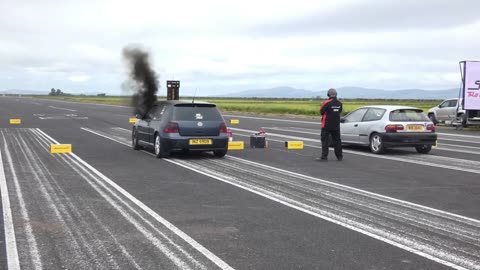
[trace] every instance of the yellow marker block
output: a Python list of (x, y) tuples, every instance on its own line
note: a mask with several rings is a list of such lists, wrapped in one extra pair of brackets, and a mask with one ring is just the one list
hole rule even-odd
[(228, 142), (228, 150), (243, 150), (244, 148), (244, 142), (242, 141), (230, 141), (232, 142)]
[(129, 123), (136, 123), (137, 119), (138, 118), (129, 118)]
[(10, 124), (21, 124), (21, 119), (10, 119)]
[(298, 150), (299, 149), (303, 149), (304, 147), (304, 142), (302, 141), (286, 141), (285, 143), (285, 147), (288, 149), (294, 149)]
[(51, 144), (50, 151), (51, 154), (58, 153), (70, 153), (72, 152), (72, 148), (71, 144)]
[(230, 124), (239, 124), (239, 119), (230, 119)]

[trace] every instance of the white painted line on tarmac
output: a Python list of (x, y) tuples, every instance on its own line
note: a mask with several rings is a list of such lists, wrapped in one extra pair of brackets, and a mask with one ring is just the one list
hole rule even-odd
[[(414, 164), (441, 168), (473, 173), (480, 174), (480, 162), (462, 159), (435, 156), (433, 155), (423, 155), (421, 154), (409, 155), (408, 158), (403, 158), (391, 156), (381, 155), (370, 153), (366, 153), (362, 152), (343, 149), (343, 153), (349, 153), (364, 156), (382, 159), (391, 160)], [(271, 133), (267, 133), (267, 136), (281, 137), (282, 138), (293, 139), (306, 141), (320, 143), (320, 140), (316, 140), (307, 138), (292, 136), (283, 135)], [(234, 128), (229, 129), (250, 133), (254, 133), (256, 131), (250, 130), (240, 129)], [(321, 146), (317, 145), (308, 144), (304, 144), (304, 146), (321, 149)], [(269, 141), (273, 141), (283, 143), (286, 141), (284, 140), (277, 140), (268, 138)], [(453, 166), (450, 164), (455, 164), (470, 165), (467, 167)], [(434, 163), (434, 161), (439, 161), (443, 163)], [(233, 136), (242, 136), (238, 134), (236, 135)], [(242, 135), (247, 136), (249, 135)]]
[[(245, 182), (233, 175), (228, 175), (223, 168), (219, 172), (213, 169), (209, 169), (207, 165), (198, 166), (197, 162), (185, 160), (171, 160), (172, 163), (180, 162), (182, 167), (205, 175), (241, 188), (309, 214), (313, 215), (372, 237), (443, 264), (459, 269), (470, 269), (467, 265), (471, 266), (473, 261), (465, 262), (462, 261), (462, 256), (458, 254), (452, 254), (428, 245), (417, 245), (417, 242), (406, 236), (396, 234), (388, 230), (372, 227), (367, 220), (367, 224), (353, 220), (345, 219), (340, 216), (328, 215), (328, 211), (324, 211), (314, 206), (302, 202), (289, 196), (289, 190), (273, 190), (265, 187), (264, 183), (258, 184)], [(255, 162), (235, 157), (229, 156), (225, 159), (233, 159), (243, 163), (254, 166), (246, 168), (249, 172), (254, 171), (254, 167), (261, 168), (265, 168), (265, 171), (259, 171), (259, 175), (270, 175), (268, 171), (282, 173), (286, 179), (294, 178), (333, 187), (376, 200), (380, 199), (386, 203), (408, 208), (447, 219), (452, 219), (461, 223), (463, 222), (470, 223), (477, 228), (480, 226), (480, 221), (466, 217), (408, 202), (347, 186), (300, 174)], [(212, 162), (217, 163), (224, 166), (231, 163), (220, 160), (212, 160)], [(294, 189), (298, 188), (297, 181), (293, 180), (292, 187)], [(364, 206), (369, 207), (377, 208), (375, 205)], [(230, 165), (234, 168), (238, 168), (238, 165)], [(356, 200), (352, 197), (350, 201), (355, 202)], [(430, 225), (434, 227), (435, 223)], [(473, 238), (475, 241), (479, 238)], [(477, 267), (471, 269), (480, 269)]]
[[(159, 215), (154, 211), (111, 180), (75, 154), (71, 153), (70, 155), (74, 158), (81, 164), (93, 172), (108, 184), (148, 214), (169, 229), (178, 236), (197, 250), (207, 258), (218, 266), (222, 269), (234, 269), (221, 259), (204, 247), (199, 243), (178, 228), (168, 221)], [(40, 129), (35, 129), (44, 136), (49, 139), (54, 143), (59, 144), (59, 143), (47, 134)], [(113, 141), (129, 146), (129, 144), (113, 139)], [(94, 134), (110, 139), (106, 136), (96, 133)], [(91, 132), (90, 130), (82, 129), (86, 131)]]
[[(296, 127), (291, 127), (288, 129), (277, 127), (265, 127), (266, 130), (275, 130), (294, 133), (305, 134), (321, 136), (320, 135), (321, 130), (320, 129), (316, 132), (306, 131), (302, 131), (301, 127), (298, 131)], [(466, 137), (479, 139), (479, 141), (466, 140), (456, 139), (452, 139), (444, 138), (445, 133), (437, 133), (438, 135), (442, 134), (443, 135), (438, 137), (438, 140), (442, 141), (446, 141), (463, 142), (475, 144), (480, 144), (480, 136), (476, 136), (458, 135), (462, 137), (468, 136)], [(236, 128), (229, 128), (233, 130)], [(268, 136), (269, 132), (267, 132)], [(443, 142), (442, 145), (444, 145)]]
[(315, 122), (311, 121), (301, 121), (297, 120), (281, 119), (266, 118), (260, 117), (241, 116), (235, 115), (221, 114), (225, 117), (246, 118), (244, 119), (248, 119), (263, 120), (282, 122), (299, 123), (307, 124), (311, 124), (320, 125), (320, 123), (319, 121)]
[(20, 210), (20, 214), (23, 220), (25, 228), (25, 235), (30, 251), (31, 258), (34, 268), (38, 270), (42, 269), (42, 264), (36, 241), (31, 224), (25, 201), (23, 197), (23, 193), (20, 187), (19, 180), (16, 174), (16, 171), (13, 165), (13, 160), (10, 152), (8, 146), (6, 139), (2, 132), (6, 156), (12, 176), (16, 194), (18, 198)]
[(480, 155), (480, 151), (470, 151), (461, 149), (457, 149), (453, 148), (439, 146), (439, 147), (433, 149), (433, 150), (446, 151), (459, 153), (472, 154), (476, 155)]
[(90, 105), (103, 106), (114, 107), (127, 108), (131, 108), (133, 107), (127, 106), (117, 105), (109, 104), (91, 103), (85, 102), (81, 102), (67, 101), (63, 100), (47, 99), (42, 99), (44, 100), (56, 102), (68, 103), (72, 104), (85, 105)]
[(7, 262), (7, 266), (9, 270), (20, 270), (20, 265), (18, 255), (16, 239), (12, 213), (10, 205), (10, 201), (7, 184), (3, 163), (2, 154), (0, 148), (0, 189), (2, 201), (4, 231), (5, 235), (6, 252)]
[(239, 157), (229, 156), (228, 158), (237, 160), (254, 165), (257, 167), (265, 168), (283, 173), (288, 174), (310, 180), (310, 181), (317, 182), (349, 191), (353, 191), (365, 195), (369, 195), (369, 197), (374, 198), (378, 197), (383, 199), (386, 201), (392, 201), (397, 203), (400, 205), (407, 205), (430, 212), (434, 212), (443, 216), (452, 216), (457, 218), (466, 220), (474, 222), (480, 225), (480, 220), (475, 219), (464, 216), (459, 215), (441, 210), (410, 202), (379, 194), (371, 192), (341, 184), (302, 174), (271, 166), (257, 162), (244, 159)]
[[(87, 182), (114, 208), (141, 233), (170, 260), (180, 269), (193, 269), (184, 261), (161, 240), (145, 227), (138, 222), (138, 217), (135, 217), (128, 213), (126, 209), (119, 206), (118, 201), (119, 201), (124, 205), (129, 205), (126, 201), (113, 193), (111, 191), (106, 185), (98, 180), (93, 174), (88, 171), (80, 164), (82, 160), (71, 155), (69, 164), (73, 170), (79, 174)], [(197, 268), (204, 270), (200, 263), (194, 259), (187, 253), (187, 255), (191, 261)], [(100, 189), (100, 185), (113, 195), (113, 197)], [(137, 215), (141, 216), (137, 211), (133, 210), (133, 207), (128, 209)], [(177, 245), (176, 246), (182, 253), (186, 253), (182, 248)], [(98, 175), (97, 171), (92, 171), (103, 180), (103, 175)], [(95, 184), (90, 180), (88, 176), (94, 179), (97, 183)], [(80, 167), (87, 175), (86, 175), (79, 171)], [(172, 243), (173, 241), (164, 235), (163, 236)], [(155, 227), (149, 222), (146, 223), (152, 227)], [(114, 198), (119, 200), (115, 202)], [(141, 217), (141, 219), (145, 221), (145, 219)]]
[[(302, 131), (302, 129), (298, 129), (298, 131), (295, 127), (291, 127), (291, 129), (285, 129), (277, 127), (266, 127), (263, 129), (270, 130), (275, 130), (288, 132), (304, 134), (315, 135), (320, 136), (320, 134), (321, 130), (319, 128), (317, 132), (307, 131)], [(268, 132), (267, 133), (268, 135)]]
[[(314, 142), (320, 142), (320, 140), (318, 139), (314, 139), (302, 137), (294, 136), (279, 134), (268, 132), (267, 135), (268, 136), (280, 137), (290, 139), (307, 141)], [(245, 132), (253, 134), (259, 132), (257, 131), (245, 129), (235, 128), (230, 127), (229, 129), (233, 130), (231, 131), (236, 131)]]
[(311, 206), (298, 202), (296, 202), (286, 197), (282, 198), (281, 196), (273, 196), (266, 192), (260, 191), (246, 185), (238, 184), (223, 177), (220, 177), (214, 174), (201, 171), (190, 166), (178, 163), (171, 160), (166, 160), (184, 168), (217, 180), (237, 187), (276, 202), (286, 206), (333, 223), (373, 238), (387, 243), (400, 248), (429, 259), (442, 264), (452, 267), (456, 269), (467, 270), (467, 268), (459, 267), (447, 261), (444, 261), (440, 258), (435, 257), (411, 247), (400, 244), (394, 241), (375, 234), (356, 226), (354, 226), (340, 220), (332, 218), (310, 210)]
[(50, 108), (58, 109), (62, 110), (73, 111), (71, 112), (76, 112), (77, 110), (65, 108), (58, 107), (52, 106), (47, 106)]
[[(382, 241), (445, 265), (458, 269), (468, 269), (452, 262), (458, 261), (458, 258), (453, 255), (449, 254), (448, 260), (440, 256), (436, 256), (432, 254), (439, 254), (437, 250), (431, 250), (426, 247), (419, 247), (406, 245), (396, 239), (395, 234), (388, 237), (383, 236), (361, 226), (354, 226), (355, 222), (350, 223), (341, 219), (331, 217), (315, 211), (311, 206), (279, 194), (275, 194), (265, 189), (259, 189), (254, 186), (245, 183), (241, 184), (231, 179), (206, 168), (202, 169), (198, 169), (187, 161), (179, 161), (172, 159), (163, 159), (163, 160), (209, 177), (232, 185), (295, 209), (342, 226)], [(352, 192), (373, 198), (377, 198), (390, 203), (394, 203), (400, 205), (407, 205), (415, 209), (442, 216), (448, 216), (478, 224), (480, 221), (475, 219), (469, 218), (444, 211), (405, 201), (374, 193), (309, 176), (289, 171), (236, 157), (227, 156), (228, 159), (238, 160), (245, 163), (298, 177), (314, 182), (318, 182), (323, 184)], [(104, 135), (100, 136), (122, 144), (129, 147), (129, 144), (121, 142)]]
[(444, 136), (453, 136), (457, 137), (472, 138), (480, 139), (480, 135), (474, 136), (476, 135), (469, 135), (459, 134), (445, 133), (441, 133), (437, 132), (437, 134)]
[(453, 144), (448, 144), (442, 143), (439, 145), (445, 146), (449, 146), (462, 148), (473, 149), (478, 149), (480, 154), (480, 147), (470, 146), (459, 145)]
[(441, 141), (447, 141), (462, 142), (476, 144), (480, 144), (480, 141), (465, 140), (455, 139), (451, 139), (440, 137), (438, 137), (438, 140)]

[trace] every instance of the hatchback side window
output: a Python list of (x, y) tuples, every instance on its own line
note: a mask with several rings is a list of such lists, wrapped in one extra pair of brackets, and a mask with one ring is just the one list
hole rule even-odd
[(345, 117), (345, 122), (361, 122), (364, 115), (367, 110), (366, 108), (361, 108), (363, 109), (359, 109), (352, 112)]
[(363, 121), (375, 121), (380, 120), (383, 116), (386, 110), (385, 109), (375, 108), (370, 108), (366, 113), (364, 117), (363, 116)]

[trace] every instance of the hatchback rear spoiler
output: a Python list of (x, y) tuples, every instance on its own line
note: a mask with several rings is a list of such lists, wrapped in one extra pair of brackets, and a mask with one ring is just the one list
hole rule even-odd
[(178, 104), (173, 105), (176, 107), (216, 107), (216, 105), (215, 104), (199, 103), (180, 103)]

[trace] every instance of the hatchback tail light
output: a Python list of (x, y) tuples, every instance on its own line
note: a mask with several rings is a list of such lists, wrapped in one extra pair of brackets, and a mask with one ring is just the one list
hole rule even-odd
[(164, 131), (166, 133), (179, 133), (179, 129), (178, 124), (173, 122), (170, 122), (165, 126)]
[(385, 127), (385, 131), (388, 132), (396, 132), (400, 130), (404, 130), (404, 126), (402, 125), (398, 125), (398, 124), (396, 125), (386, 125)]
[(219, 132), (222, 133), (227, 133), (228, 131), (225, 123), (221, 123), (219, 128)]
[(426, 128), (426, 130), (428, 130), (432, 132), (435, 132), (435, 125), (431, 124), (428, 124)]

